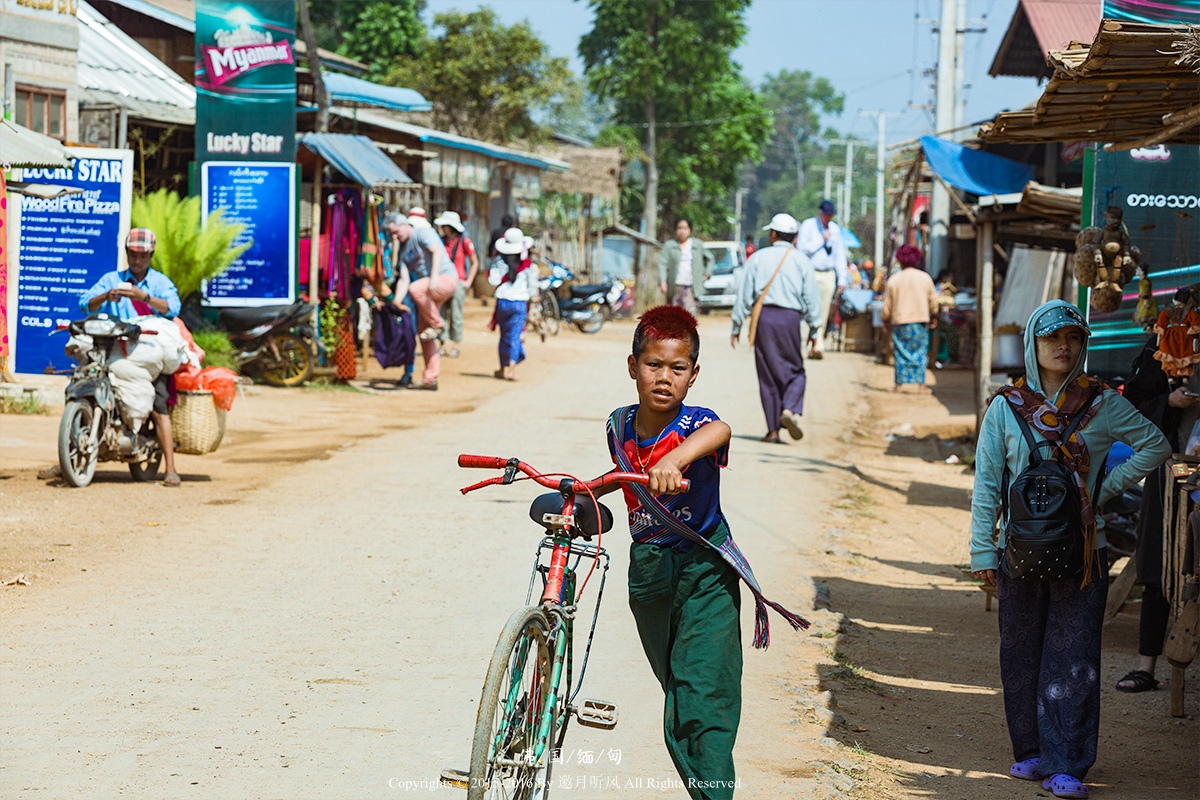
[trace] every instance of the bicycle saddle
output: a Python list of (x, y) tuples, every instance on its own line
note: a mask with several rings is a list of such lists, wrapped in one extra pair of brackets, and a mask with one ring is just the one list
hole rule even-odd
[[(588, 539), (600, 532), (606, 533), (611, 530), (614, 520), (612, 512), (603, 504), (599, 502), (602, 530), (598, 527), (596, 517), (596, 504), (589, 497), (581, 496), (576, 501), (574, 535)], [(531, 519), (549, 529), (551, 525), (542, 521), (545, 514), (562, 514), (563, 496), (555, 491), (537, 497), (533, 502), (530, 509)]]

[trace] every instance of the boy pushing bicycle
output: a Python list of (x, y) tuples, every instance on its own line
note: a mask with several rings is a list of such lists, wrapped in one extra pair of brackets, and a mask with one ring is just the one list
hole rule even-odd
[[(665, 693), (664, 734), (667, 749), (692, 798), (706, 800), (732, 797), (736, 781), (732, 752), (740, 719), (742, 666), (739, 579), (746, 582), (756, 600), (755, 648), (769, 645), (766, 605), (775, 608), (796, 629), (809, 627), (807, 622), (763, 597), (747, 561), (732, 540), (720, 503), (720, 468), (726, 465), (732, 429), (710, 409), (685, 405), (686, 396), (699, 374), (699, 339), (695, 317), (680, 307), (660, 306), (645, 312), (636, 328), (627, 367), (638, 392), (638, 404), (614, 410), (608, 425), (608, 448), (619, 471), (646, 473), (650, 485), (622, 484), (633, 542), (630, 549), (629, 601), (648, 660)], [(679, 492), (684, 477), (692, 482), (688, 491)], [(616, 484), (595, 493), (611, 492)]]

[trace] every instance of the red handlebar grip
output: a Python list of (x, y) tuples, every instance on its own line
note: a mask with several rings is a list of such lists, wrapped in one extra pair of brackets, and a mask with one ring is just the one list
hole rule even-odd
[(502, 457), (461, 454), (458, 458), (457, 462), (459, 467), (467, 468), (504, 469), (507, 465), (508, 459)]

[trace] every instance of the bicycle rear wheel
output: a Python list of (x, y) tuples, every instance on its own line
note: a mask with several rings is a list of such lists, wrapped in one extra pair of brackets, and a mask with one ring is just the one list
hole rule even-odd
[(551, 741), (555, 736), (552, 728), (544, 738), (538, 735), (547, 704), (551, 702), (552, 653), (549, 639), (551, 624), (541, 607), (531, 606), (513, 613), (501, 634), (490, 663), (477, 716), (471, 759), (468, 800), (542, 800), (547, 796), (551, 764)]

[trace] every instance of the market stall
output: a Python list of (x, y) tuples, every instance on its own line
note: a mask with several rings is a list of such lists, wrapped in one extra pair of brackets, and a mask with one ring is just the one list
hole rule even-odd
[(1172, 716), (1185, 717), (1184, 701), (1185, 671), (1195, 658), (1200, 647), (1200, 537), (1200, 513), (1193, 498), (1200, 480), (1200, 458), (1177, 455), (1168, 463), (1173, 480), (1168, 482), (1164, 492), (1164, 523), (1162, 589), (1165, 598), (1178, 612), (1163, 652), (1172, 669), (1170, 709)]

